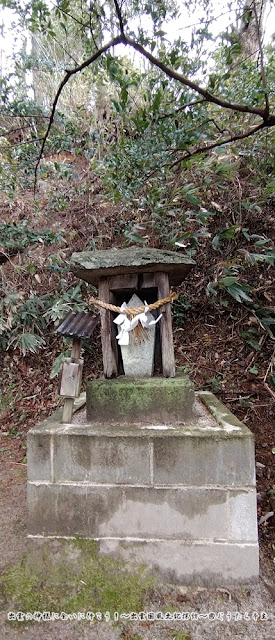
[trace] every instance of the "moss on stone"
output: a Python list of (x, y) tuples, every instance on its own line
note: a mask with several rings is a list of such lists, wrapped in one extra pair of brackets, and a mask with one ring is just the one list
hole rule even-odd
[(70, 266), (71, 270), (79, 277), (94, 285), (98, 285), (99, 278), (117, 274), (138, 273), (162, 271), (169, 273), (170, 284), (180, 284), (195, 263), (190, 257), (175, 252), (153, 248), (148, 248), (132, 247), (120, 249), (112, 248), (107, 250), (98, 250), (73, 253), (71, 257)]
[(102, 379), (87, 382), (87, 420), (109, 422), (125, 421), (130, 422), (141, 421), (154, 424), (162, 421), (172, 424), (179, 421), (183, 422), (193, 415), (194, 403), (194, 391), (193, 384), (187, 376), (176, 378), (154, 378), (134, 379), (120, 378), (109, 380)]

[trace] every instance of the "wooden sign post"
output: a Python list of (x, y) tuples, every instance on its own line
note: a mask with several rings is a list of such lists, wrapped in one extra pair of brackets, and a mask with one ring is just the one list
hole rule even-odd
[(62, 420), (63, 423), (70, 423), (72, 418), (74, 398), (79, 396), (82, 378), (83, 362), (80, 358), (81, 352), (81, 338), (75, 337), (74, 336), (73, 341), (71, 359), (69, 359), (63, 363), (60, 388), (59, 395), (65, 397)]
[(64, 397), (64, 405), (63, 410), (62, 423), (70, 423), (72, 419), (74, 399), (79, 396), (81, 387), (83, 366), (83, 361), (81, 358), (81, 338), (90, 338), (99, 320), (99, 315), (96, 316), (91, 313), (80, 312), (78, 313), (69, 313), (55, 331), (60, 335), (69, 336), (73, 338), (71, 358), (67, 358), (63, 363), (60, 375), (60, 381), (59, 392), (60, 396)]

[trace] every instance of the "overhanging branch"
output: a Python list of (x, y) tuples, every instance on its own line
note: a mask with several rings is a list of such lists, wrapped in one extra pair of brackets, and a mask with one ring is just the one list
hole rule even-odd
[[(116, 11), (119, 21), (121, 33), (99, 49), (91, 56), (81, 64), (70, 70), (67, 70), (65, 76), (60, 84), (54, 99), (47, 129), (42, 144), (37, 162), (35, 167), (34, 192), (36, 191), (37, 175), (38, 169), (43, 153), (53, 122), (58, 101), (63, 89), (66, 85), (71, 77), (84, 69), (90, 65), (112, 47), (121, 44), (127, 45), (139, 52), (155, 66), (164, 72), (169, 77), (188, 87), (203, 97), (202, 102), (207, 102), (215, 104), (219, 107), (237, 112), (253, 114), (262, 118), (263, 122), (255, 127), (241, 134), (220, 141), (216, 141), (187, 154), (175, 162), (172, 166), (174, 166), (183, 160), (203, 152), (208, 151), (218, 146), (246, 138), (252, 135), (264, 127), (271, 127), (275, 126), (275, 115), (269, 115), (268, 102), (267, 98), (265, 108), (259, 108), (237, 103), (232, 103), (218, 96), (214, 95), (187, 77), (170, 68), (163, 62), (155, 57), (140, 44), (134, 40), (125, 35), (123, 22), (120, 8), (117, 1), (118, 0), (114, 0)], [(193, 104), (200, 102), (200, 99)], [(185, 104), (182, 108), (186, 108)]]
[(162, 70), (167, 76), (187, 86), (204, 97), (207, 102), (213, 103), (221, 107), (239, 112), (256, 114), (265, 119), (265, 109), (247, 106), (242, 104), (232, 103), (224, 99), (215, 96), (205, 89), (185, 76), (175, 71), (154, 56), (141, 45), (128, 37), (124, 36), (122, 41), (126, 46), (127, 44), (139, 52), (155, 66)]
[(183, 161), (189, 159), (194, 156), (209, 151), (214, 148), (220, 146), (234, 142), (243, 139), (247, 138), (265, 127), (264, 122), (254, 127), (241, 134), (237, 134), (226, 139), (218, 140), (214, 142), (204, 146), (199, 147), (193, 151), (188, 152), (184, 155), (177, 159), (174, 163), (170, 164), (168, 163), (163, 166), (168, 166), (172, 168)]

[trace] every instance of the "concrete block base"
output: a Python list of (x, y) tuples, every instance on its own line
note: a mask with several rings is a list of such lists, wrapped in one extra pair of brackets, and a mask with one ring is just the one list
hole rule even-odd
[(123, 376), (109, 380), (104, 378), (86, 382), (87, 396), (87, 422), (113, 423), (128, 424), (134, 422), (148, 424), (164, 424), (186, 423), (192, 417), (195, 397), (193, 384), (188, 376), (178, 376), (174, 378), (151, 377), (147, 378), (128, 378)]
[(67, 425), (61, 425), (59, 412), (30, 431), (28, 435), (28, 477), (29, 538), (34, 543), (43, 540), (79, 537), (97, 541), (101, 553), (124, 557), (127, 561), (145, 563), (162, 578), (173, 582), (207, 586), (241, 584), (256, 580), (259, 572), (254, 456), (254, 443), (252, 433), (232, 415), (210, 392), (198, 392), (191, 416), (184, 424), (151, 424), (145, 423), (122, 425), (81, 422)]
[(115, 558), (121, 557), (127, 561), (134, 562), (146, 563), (160, 579), (173, 584), (208, 587), (213, 586), (247, 584), (258, 580), (259, 569), (258, 556), (258, 543), (251, 544), (207, 543), (192, 543), (182, 540), (146, 540), (142, 541), (132, 540), (109, 540), (100, 540), (100, 552)]

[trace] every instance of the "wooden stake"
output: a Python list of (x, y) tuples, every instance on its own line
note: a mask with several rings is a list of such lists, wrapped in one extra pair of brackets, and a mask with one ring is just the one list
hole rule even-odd
[[(164, 377), (175, 377), (175, 364), (173, 343), (172, 322), (172, 317), (170, 304), (168, 303), (159, 309), (159, 313), (162, 313), (163, 315), (160, 321), (160, 335), (161, 343), (162, 365), (162, 372)], [(168, 274), (163, 272), (157, 272), (155, 275), (156, 283), (158, 287), (158, 295), (159, 299), (169, 296), (170, 292), (169, 279)]]
[(71, 358), (72, 362), (78, 362), (79, 358), (80, 360), (81, 350), (81, 338), (75, 337), (73, 338), (72, 351)]
[[(101, 322), (101, 334), (103, 358), (103, 362), (104, 374), (106, 378), (116, 377), (118, 372), (118, 361), (116, 340), (114, 334), (114, 326), (112, 322), (111, 312), (108, 309), (100, 308)], [(112, 303), (111, 297), (113, 297), (110, 288), (109, 278), (101, 278), (99, 281), (98, 292), (100, 301), (101, 300), (108, 303)]]
[(62, 423), (71, 423), (73, 411), (74, 398), (65, 398), (64, 402), (62, 419)]
[[(74, 398), (65, 398), (64, 402), (62, 419), (62, 423), (71, 423), (73, 411)], [(81, 338), (75, 337), (74, 336), (73, 341), (71, 359), (73, 363), (79, 361), (81, 353)]]

